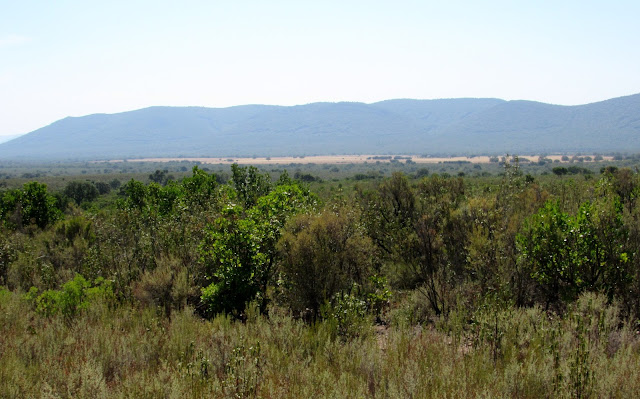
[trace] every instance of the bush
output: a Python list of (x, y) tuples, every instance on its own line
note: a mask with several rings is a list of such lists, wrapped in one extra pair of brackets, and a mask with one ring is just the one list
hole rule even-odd
[(334, 296), (330, 302), (326, 302), (321, 308), (320, 312), (323, 320), (329, 326), (333, 334), (343, 339), (350, 339), (366, 335), (368, 328), (371, 324), (366, 302), (351, 293), (340, 292)]
[(38, 288), (32, 287), (26, 296), (28, 300), (32, 301), (37, 312), (46, 316), (51, 316), (59, 314), (70, 320), (80, 311), (89, 307), (90, 303), (101, 300), (113, 301), (114, 297), (110, 282), (103, 279), (97, 279), (93, 285), (85, 279), (81, 275), (77, 274), (74, 279), (64, 284), (60, 290), (47, 290), (38, 296)]
[(135, 285), (133, 289), (133, 294), (136, 299), (146, 306), (154, 306), (162, 308), (165, 314), (170, 315), (172, 310), (177, 309), (181, 309), (186, 305), (187, 300), (196, 296), (197, 290), (189, 281), (187, 269), (181, 265), (177, 259), (167, 259), (164, 258), (155, 260), (158, 265), (154, 270), (144, 272), (140, 279)]
[(287, 288), (286, 296), (289, 304), (295, 312), (311, 311), (314, 318), (320, 315), (320, 308), (325, 302), (341, 292), (349, 290), (354, 283), (363, 285), (371, 274), (375, 260), (375, 247), (356, 222), (357, 214), (351, 209), (342, 208), (334, 211), (327, 210), (315, 215), (301, 215), (295, 218), (288, 224), (278, 245), (282, 260), (283, 277)]

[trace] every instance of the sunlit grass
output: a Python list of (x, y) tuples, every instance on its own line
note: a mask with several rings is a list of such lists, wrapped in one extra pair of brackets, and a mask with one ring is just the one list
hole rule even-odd
[(160, 309), (123, 306), (114, 309), (96, 302), (70, 322), (61, 316), (47, 317), (37, 314), (21, 294), (4, 291), (0, 296), (0, 397), (271, 397), (275, 398), (324, 397), (434, 397), (512, 397), (527, 398), (550, 397), (632, 397), (640, 388), (640, 363), (639, 342), (634, 331), (624, 324), (620, 327), (616, 308), (606, 305), (602, 297), (586, 293), (563, 318), (552, 318), (538, 308), (489, 311), (476, 315), (475, 322), (464, 327), (460, 337), (454, 338), (451, 325), (446, 333), (441, 327), (414, 325), (378, 327), (367, 325), (360, 336), (346, 340), (337, 338), (330, 323), (307, 324), (274, 307), (269, 317), (253, 314), (243, 323), (222, 315), (206, 322), (186, 308), (167, 318)]

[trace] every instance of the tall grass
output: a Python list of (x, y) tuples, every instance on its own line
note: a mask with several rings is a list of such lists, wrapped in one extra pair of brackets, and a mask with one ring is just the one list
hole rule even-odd
[(139, 308), (126, 305), (114, 308), (100, 302), (93, 303), (70, 321), (62, 315), (45, 316), (38, 313), (23, 295), (0, 290), (0, 397), (7, 398), (101, 398), (138, 398), (263, 397), (270, 398), (330, 397), (429, 398), (457, 397), (562, 398), (616, 397), (627, 398), (640, 391), (640, 347), (635, 331), (627, 324), (620, 322), (616, 305), (608, 305), (602, 296), (586, 293), (561, 317), (552, 317), (538, 308), (523, 309), (488, 307), (475, 313), (470, 324), (461, 317), (452, 317), (433, 326), (401, 324), (385, 327), (362, 324), (360, 334), (342, 340), (337, 333), (335, 323), (324, 322), (308, 325), (277, 308), (271, 309), (269, 318), (250, 311), (245, 323), (222, 316), (204, 322), (188, 308), (166, 316), (162, 308)]

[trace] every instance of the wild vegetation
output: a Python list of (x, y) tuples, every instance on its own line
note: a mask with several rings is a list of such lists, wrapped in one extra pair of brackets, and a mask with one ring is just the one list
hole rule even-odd
[[(281, 169), (277, 175), (251, 166), (237, 166), (216, 174), (195, 165), (190, 172), (172, 168), (138, 171), (137, 179), (122, 180), (122, 174), (83, 175), (37, 178), (27, 181), (8, 179), (0, 199), (0, 397), (520, 397), (633, 397), (640, 389), (640, 254), (640, 175), (623, 160), (616, 164), (582, 164), (578, 173), (550, 173), (553, 164), (520, 165), (517, 158), (491, 164), (493, 173), (434, 172), (405, 163), (378, 173), (374, 164), (335, 178), (320, 177), (325, 167)], [(438, 165), (463, 169), (468, 165)]]

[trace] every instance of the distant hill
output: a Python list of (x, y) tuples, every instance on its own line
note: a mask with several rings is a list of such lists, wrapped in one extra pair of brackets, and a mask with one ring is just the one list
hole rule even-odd
[(469, 155), (478, 154), (580, 152), (640, 151), (640, 94), (579, 106), (562, 106), (526, 101), (507, 101), (495, 99), (389, 100), (371, 104), (342, 102), (288, 106), (249, 105), (224, 108), (181, 107), (155, 107), (115, 114), (98, 114), (75, 118), (69, 117), (0, 145), (0, 159), (81, 160), (147, 157), (206, 156), (267, 156), (371, 153), (464, 154)]
[(21, 135), (17, 134), (19, 135), (14, 135), (0, 136), (0, 143), (8, 142), (9, 141), (21, 136)]

